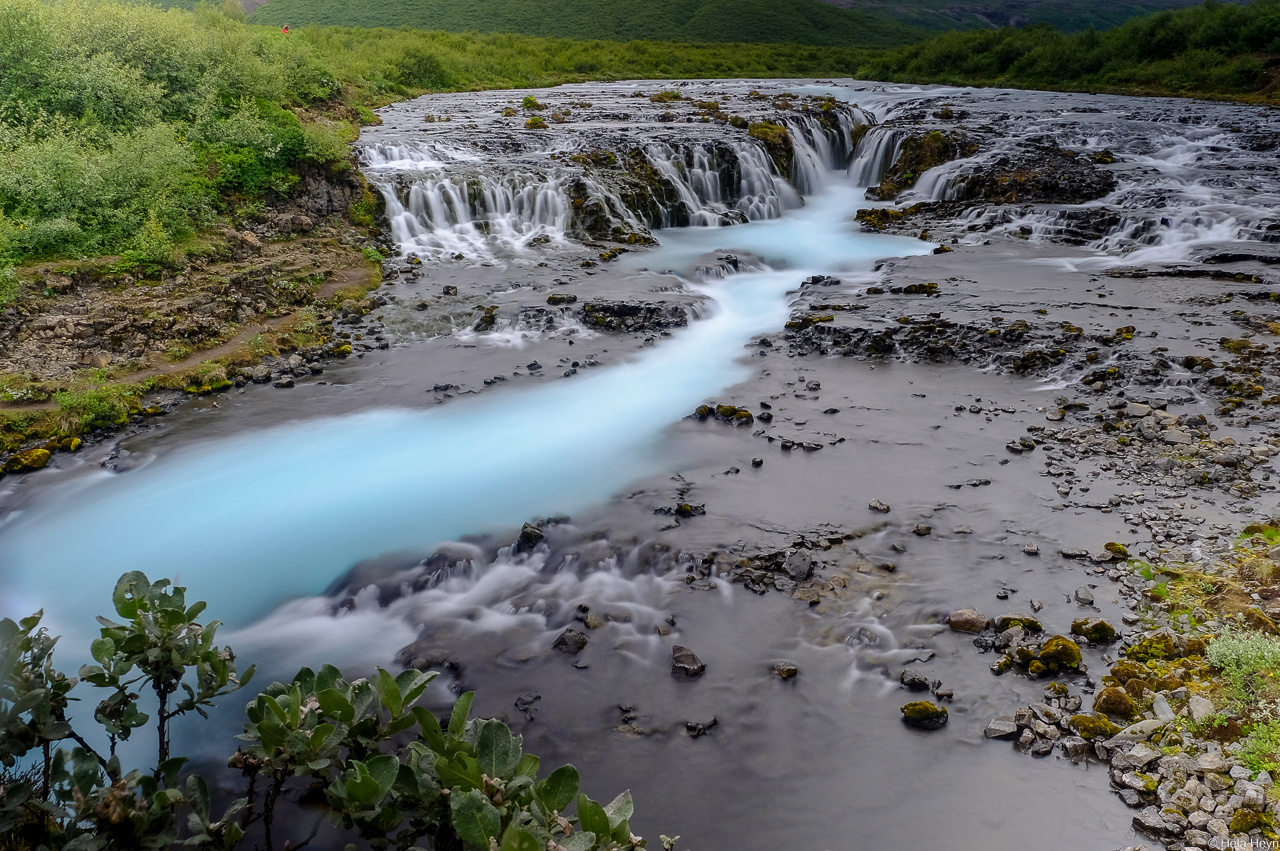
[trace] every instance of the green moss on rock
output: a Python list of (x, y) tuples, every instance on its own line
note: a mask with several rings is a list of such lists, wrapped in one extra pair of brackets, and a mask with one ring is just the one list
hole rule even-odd
[(1137, 706), (1128, 693), (1122, 689), (1111, 687), (1102, 690), (1095, 696), (1094, 710), (1109, 716), (1131, 719), (1138, 714)]
[(1059, 635), (1054, 635), (1043, 644), (1038, 657), (1041, 662), (1055, 672), (1062, 670), (1075, 670), (1079, 668), (1082, 660), (1081, 652), (1078, 644), (1065, 636)]
[(1151, 660), (1163, 660), (1177, 658), (1180, 654), (1172, 636), (1167, 633), (1160, 632), (1146, 638), (1126, 650), (1124, 655), (1135, 661), (1144, 662)]
[(948, 712), (945, 707), (941, 707), (929, 701), (915, 701), (901, 707), (904, 723), (920, 729), (931, 730), (939, 729), (948, 722)]
[(1024, 613), (1011, 613), (996, 618), (995, 626), (996, 632), (1002, 632), (1016, 626), (1020, 627), (1029, 632), (1038, 633), (1043, 631), (1043, 627), (1040, 621), (1032, 615)]
[(1109, 739), (1120, 732), (1121, 728), (1109, 720), (1104, 714), (1097, 712), (1076, 714), (1072, 716), (1069, 723), (1071, 727), (1080, 737), (1090, 741)]
[(37, 470), (47, 466), (52, 454), (47, 450), (42, 448), (38, 448), (16, 453), (6, 462), (2, 470), (6, 473), (22, 473)]
[(1116, 640), (1116, 629), (1105, 621), (1099, 618), (1081, 618), (1072, 622), (1070, 633), (1077, 635), (1094, 644), (1107, 644)]

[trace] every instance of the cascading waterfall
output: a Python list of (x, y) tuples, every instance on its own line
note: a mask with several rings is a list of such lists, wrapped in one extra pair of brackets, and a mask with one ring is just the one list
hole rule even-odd
[[(183, 550), (183, 576), (222, 613), (249, 615), (236, 589), (252, 586), (267, 605), (298, 593), (314, 593), (369, 553), (424, 546), (499, 522), (513, 522), (548, 509), (571, 510), (605, 499), (614, 488), (662, 463), (654, 443), (665, 428), (699, 403), (745, 376), (736, 354), (751, 335), (779, 327), (787, 316), (786, 292), (811, 272), (869, 272), (876, 258), (930, 250), (919, 240), (848, 232), (845, 220), (860, 191), (839, 172), (850, 143), (814, 145), (827, 134), (816, 124), (796, 124), (794, 141), (806, 162), (831, 164), (807, 178), (826, 188), (804, 206), (759, 146), (727, 148), (736, 158), (735, 185), (707, 147), (651, 148), (649, 161), (670, 163), (687, 202), (705, 209), (735, 204), (752, 223), (735, 229), (736, 243), (793, 270), (744, 269), (719, 282), (686, 284), (708, 300), (708, 315), (632, 362), (608, 366), (575, 379), (524, 391), (516, 418), (504, 414), (512, 404), (509, 394), (433, 411), (378, 411), (254, 432), (172, 453), (123, 477), (101, 473), (11, 519), (0, 540), (0, 560), (8, 566), (6, 602), (21, 610), (50, 598), (49, 577), (78, 575), (94, 592), (85, 603), (94, 607), (123, 569), (171, 572), (171, 553)], [(370, 173), (387, 195), (393, 231), (403, 250), (493, 250), (496, 243), (520, 252), (538, 234), (561, 240), (566, 232), (566, 184), (585, 177), (569, 168), (541, 171), (521, 162), (505, 172), (484, 171), (470, 158), (442, 146), (400, 146), (364, 150)], [(220, 526), (239, 530), (217, 550), (186, 547), (204, 533), (212, 503)], [(687, 229), (690, 259), (717, 247), (716, 229)], [(643, 397), (647, 404), (619, 424), (604, 400)], [(682, 263), (677, 230), (649, 261)], [(125, 503), (146, 523), (147, 535), (131, 533), (114, 506)], [(531, 439), (574, 446), (567, 456), (527, 452)], [(274, 523), (259, 524), (259, 492), (272, 493)], [(628, 214), (620, 198), (595, 187), (619, 217)], [(462, 444), (485, 448), (480, 457), (438, 449)], [(276, 534), (281, 526), (311, 530), (302, 539)]]
[[(566, 164), (564, 157), (524, 158), (517, 167), (498, 174), (483, 166), (477, 155), (438, 144), (374, 144), (361, 149), (365, 172), (383, 193), (394, 240), (405, 250), (424, 256), (491, 259), (496, 253), (515, 254), (537, 241), (561, 241), (572, 229), (575, 208), (601, 209), (610, 224), (632, 233), (679, 225), (718, 226), (773, 219), (804, 204), (803, 196), (821, 191), (831, 172), (850, 169), (855, 127), (873, 119), (857, 108), (833, 111), (824, 120), (802, 113), (783, 117), (794, 151), (791, 173), (783, 176), (763, 146), (750, 139), (707, 142), (653, 142), (642, 149), (643, 160), (674, 191), (674, 198), (649, 190), (656, 217), (633, 210), (619, 188), (607, 186), (601, 174)], [(853, 162), (857, 186), (888, 168), (884, 151), (876, 151), (870, 164), (861, 156)]]

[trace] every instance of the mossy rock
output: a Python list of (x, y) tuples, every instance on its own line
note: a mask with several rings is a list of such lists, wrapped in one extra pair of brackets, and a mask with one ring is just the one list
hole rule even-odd
[(1136, 704), (1127, 692), (1122, 689), (1112, 687), (1101, 690), (1095, 697), (1094, 710), (1107, 715), (1126, 719), (1130, 719), (1136, 716), (1138, 712)]
[(1014, 661), (1012, 657), (1006, 654), (994, 663), (990, 664), (990, 670), (997, 676), (1002, 675), (1014, 667)]
[(929, 701), (915, 701), (901, 707), (904, 723), (917, 728), (927, 730), (935, 730), (945, 726), (948, 720), (948, 710)]
[(1070, 719), (1070, 725), (1080, 737), (1090, 741), (1109, 739), (1120, 732), (1121, 728), (1109, 720), (1105, 715), (1098, 712), (1074, 714)]
[(1229, 828), (1232, 833), (1247, 833), (1257, 828), (1269, 826), (1271, 822), (1270, 818), (1264, 813), (1257, 812), (1241, 808), (1237, 809), (1230, 822)]
[(1044, 694), (1046, 698), (1065, 698), (1069, 696), (1069, 690), (1066, 685), (1060, 682), (1054, 682), (1044, 688)]
[(1140, 700), (1147, 690), (1154, 691), (1152, 684), (1146, 680), (1141, 678), (1136, 677), (1125, 681), (1123, 689), (1136, 700)]
[(77, 437), (70, 437), (62, 440), (59, 445), (63, 452), (76, 452), (82, 445), (81, 439)]
[(1033, 678), (1038, 678), (1044, 675), (1052, 672), (1051, 668), (1040, 660), (1036, 659), (1031, 661), (1028, 667), (1028, 675)]
[(3, 473), (23, 473), (44, 468), (48, 463), (52, 455), (48, 450), (41, 448), (37, 448), (18, 453), (10, 457), (3, 467)]
[(1129, 554), (1127, 548), (1123, 545), (1117, 542), (1109, 542), (1104, 545), (1105, 550), (1123, 559), (1129, 559)]
[(1015, 662), (1023, 666), (1029, 666), (1032, 662), (1036, 660), (1036, 654), (1031, 648), (1020, 646), (1013, 650), (1013, 657)]
[(1158, 692), (1167, 691), (1173, 691), (1186, 685), (1181, 679), (1171, 675), (1165, 675), (1156, 679), (1152, 684), (1153, 690)]
[(1110, 675), (1122, 684), (1133, 678), (1143, 679), (1151, 673), (1145, 666), (1133, 661), (1127, 660), (1121, 660), (1114, 665), (1110, 670)]
[(1079, 669), (1082, 661), (1080, 646), (1074, 641), (1061, 635), (1054, 635), (1043, 644), (1037, 659), (1052, 671), (1069, 670)]
[(352, 352), (352, 347), (349, 345), (343, 345), (334, 349), (333, 353), (335, 357), (344, 358), (350, 356)]
[(1245, 624), (1251, 629), (1270, 635), (1275, 635), (1280, 633), (1275, 622), (1256, 607), (1248, 607), (1241, 613)]
[(1184, 640), (1183, 653), (1185, 657), (1193, 657), (1191, 656), (1203, 657), (1207, 649), (1207, 642), (1201, 638), (1188, 638)]
[(1171, 636), (1166, 633), (1157, 633), (1128, 648), (1125, 652), (1125, 656), (1135, 661), (1144, 662), (1151, 660), (1164, 660), (1177, 658), (1180, 654)]
[(1099, 618), (1081, 618), (1072, 622), (1070, 633), (1080, 636), (1092, 644), (1107, 644), (1115, 641), (1117, 635), (1115, 628), (1105, 621)]
[(1014, 627), (1021, 627), (1028, 632), (1039, 633), (1043, 631), (1043, 627), (1040, 621), (1032, 615), (1024, 613), (1011, 613), (996, 618), (995, 627), (996, 632), (1003, 632)]

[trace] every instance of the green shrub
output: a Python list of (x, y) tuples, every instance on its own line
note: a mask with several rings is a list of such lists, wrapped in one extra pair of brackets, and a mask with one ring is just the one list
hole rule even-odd
[[(305, 788), (325, 805), (307, 840), (286, 840), (284, 847), (301, 847), (315, 837), (325, 816), (343, 840), (353, 832), (371, 847), (530, 851), (563, 846), (574, 851), (632, 851), (645, 845), (629, 828), (634, 808), (629, 790), (603, 806), (580, 792), (578, 770), (566, 764), (543, 776), (539, 758), (523, 752), (523, 740), (498, 719), (470, 719), (472, 692), (459, 697), (444, 724), (417, 703), (436, 675), (408, 668), (396, 675), (380, 668), (368, 679), (348, 679), (335, 667), (303, 668), (289, 683), (273, 682), (247, 704), (240, 743), (227, 765), (245, 777), (245, 794), (214, 815), (208, 783), (198, 774), (182, 775), (187, 759), (169, 752), (172, 725), (194, 711), (204, 718), (216, 700), (241, 690), (253, 679), (253, 665), (239, 675), (232, 648), (213, 644), (219, 621), (199, 622), (205, 603), (186, 604), (185, 589), (134, 571), (121, 577), (112, 596), (116, 620), (104, 618), (76, 681), (53, 667), (55, 638), (40, 627), (42, 612), (18, 622), (0, 618), (0, 770), (0, 831), (6, 848), (159, 849), (181, 846), (214, 851), (231, 851), (255, 824), (273, 848), (277, 805), (291, 789)], [(155, 772), (125, 771), (114, 744), (150, 727), (156, 732)], [(85, 704), (111, 745), (107, 758), (82, 735), (88, 721), (67, 716), (73, 691), (81, 683), (99, 691)], [(140, 711), (142, 692), (152, 697), (153, 717)], [(23, 758), (33, 761), (38, 771), (13, 770)]]
[(11, 266), (0, 265), (0, 310), (15, 301), (20, 293), (20, 283), (15, 269)]

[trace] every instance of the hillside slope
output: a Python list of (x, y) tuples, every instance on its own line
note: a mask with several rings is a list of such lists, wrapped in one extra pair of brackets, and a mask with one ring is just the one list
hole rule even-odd
[(270, 0), (251, 14), (251, 23), (299, 26), (309, 24), (366, 27), (407, 27), (454, 32), (499, 32), (581, 39), (762, 43), (784, 43), (871, 48), (895, 47), (918, 41), (927, 34), (923, 29), (894, 21), (890, 14), (841, 9), (817, 0), (490, 0), (468, 3), (455, 0)]
[[(1040, 23), (1049, 24), (1067, 33), (1086, 31), (1091, 27), (1101, 30), (1117, 26), (1134, 17), (1158, 11), (1173, 10), (1200, 5), (1203, 0), (1111, 0), (1102, 4), (1091, 0), (821, 0), (840, 8), (858, 10), (879, 14), (905, 24), (936, 30), (979, 29)], [(1246, 0), (1225, 0), (1242, 4)]]

